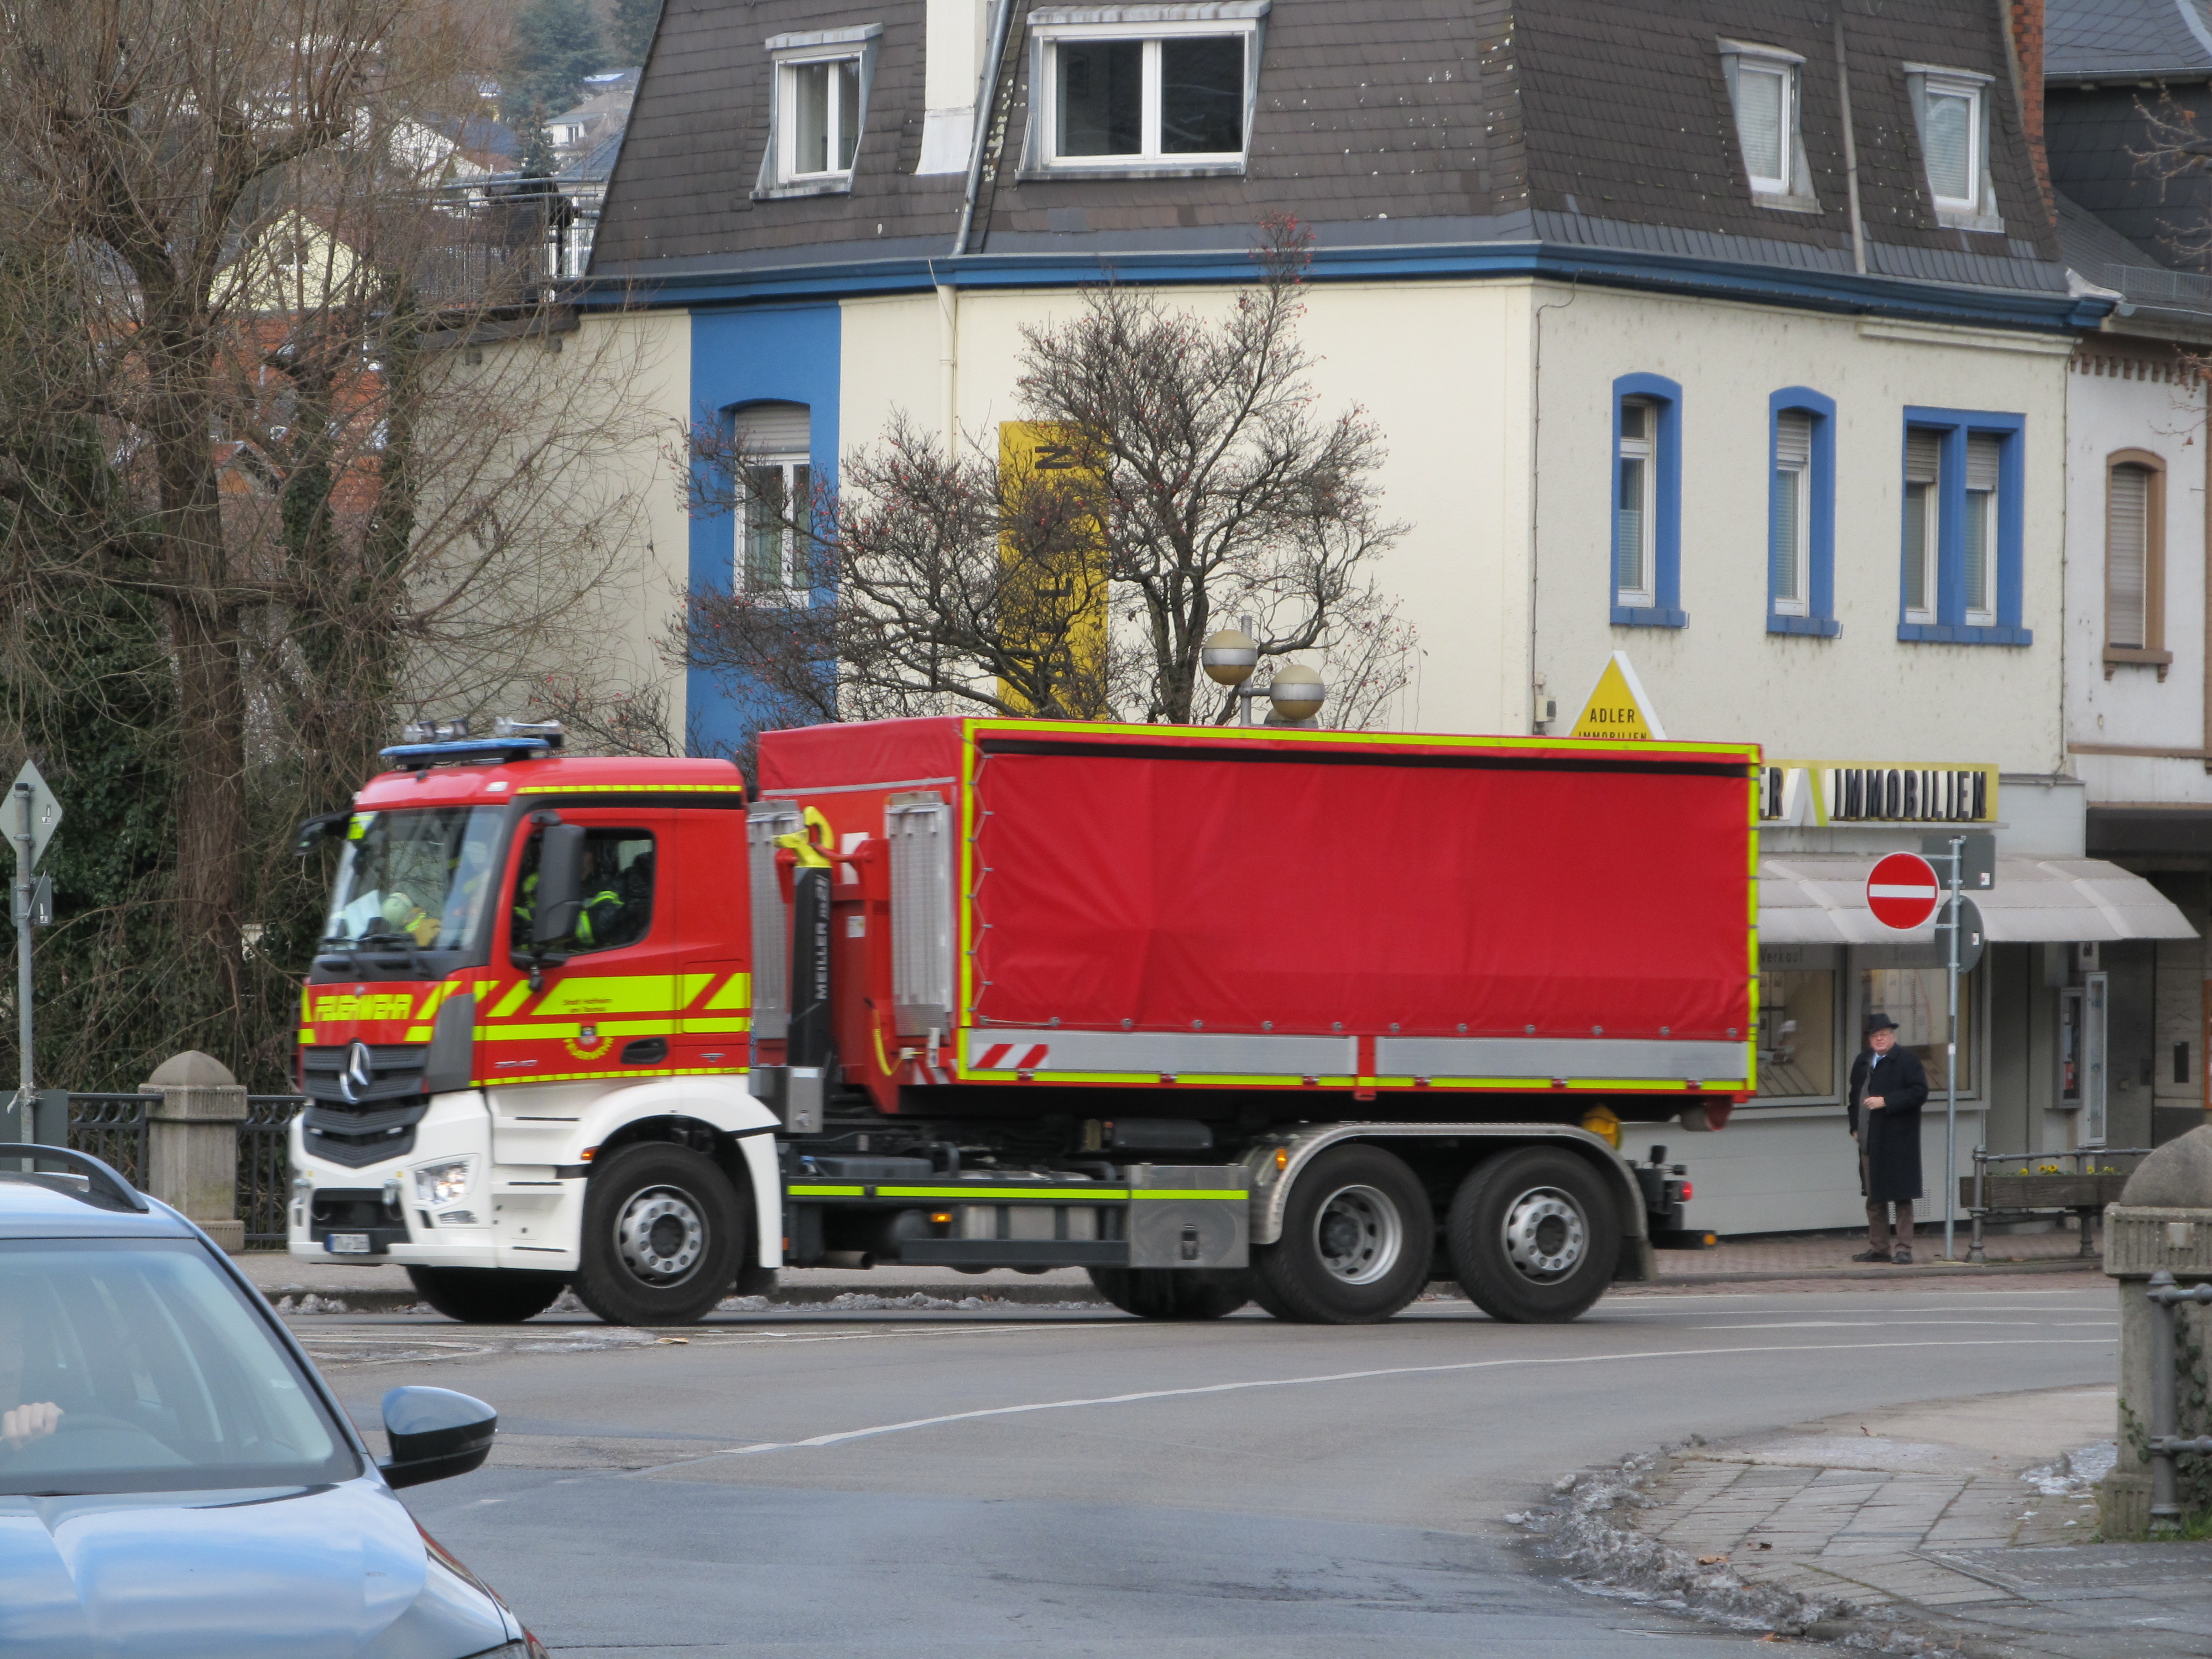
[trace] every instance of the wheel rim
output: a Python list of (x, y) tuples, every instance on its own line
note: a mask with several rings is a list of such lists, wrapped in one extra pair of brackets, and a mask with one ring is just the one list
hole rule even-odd
[(1557, 1188), (1543, 1188), (1525, 1192), (1508, 1207), (1503, 1230), (1507, 1256), (1519, 1274), (1536, 1282), (1552, 1282), (1570, 1275), (1583, 1262), (1587, 1249), (1588, 1228), (1582, 1209), (1570, 1195)]
[(1397, 1264), (1402, 1254), (1404, 1230), (1396, 1204), (1385, 1194), (1371, 1186), (1353, 1185), (1337, 1189), (1319, 1206), (1315, 1218), (1314, 1239), (1318, 1261), (1330, 1277), (1347, 1285), (1367, 1285), (1385, 1277)]
[(687, 1194), (673, 1187), (656, 1186), (632, 1195), (616, 1222), (616, 1238), (620, 1255), (631, 1274), (643, 1284), (660, 1288), (683, 1282), (696, 1269), (703, 1254), (708, 1232), (699, 1205)]

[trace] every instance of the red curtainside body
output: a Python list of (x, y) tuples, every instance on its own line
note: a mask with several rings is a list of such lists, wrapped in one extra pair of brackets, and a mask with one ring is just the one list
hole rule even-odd
[[(1351, 1091), (1362, 1099), (1429, 1091), (1479, 1094), (1607, 1096), (1623, 1116), (1672, 1115), (1688, 1094), (1741, 1100), (1754, 1084), (1756, 747), (1747, 745), (1123, 726), (951, 717), (765, 733), (753, 836), (756, 927), (775, 893), (773, 841), (810, 811), (842, 859), (833, 935), (838, 1048), (846, 1076), (895, 1110), (947, 1086)], [(756, 983), (769, 1002), (760, 1036), (772, 1037), (777, 988)]]

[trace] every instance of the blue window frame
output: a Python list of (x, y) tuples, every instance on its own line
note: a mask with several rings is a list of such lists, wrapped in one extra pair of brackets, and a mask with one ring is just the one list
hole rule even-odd
[(1841, 631), (1833, 610), (1834, 473), (1834, 400), (1808, 388), (1792, 386), (1770, 396), (1770, 503), (1768, 519), (1768, 632), (1834, 637)]
[(1680, 386), (1658, 375), (1635, 374), (1618, 377), (1613, 386), (1613, 470), (1609, 586), (1612, 623), (1621, 626), (1684, 627), (1688, 620), (1680, 601)]
[(1909, 406), (1905, 410), (1899, 640), (1911, 641), (2019, 646), (2033, 644), (2033, 632), (2022, 625), (2024, 459), (2024, 417), (2014, 414)]

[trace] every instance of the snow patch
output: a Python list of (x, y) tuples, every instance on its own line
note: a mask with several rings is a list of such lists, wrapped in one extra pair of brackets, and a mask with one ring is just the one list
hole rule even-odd
[(2113, 1441), (2102, 1441), (2069, 1451), (2053, 1462), (2023, 1472), (2021, 1479), (2043, 1497), (2057, 1497), (2085, 1493), (2112, 1470), (2117, 1460), (2117, 1443)]

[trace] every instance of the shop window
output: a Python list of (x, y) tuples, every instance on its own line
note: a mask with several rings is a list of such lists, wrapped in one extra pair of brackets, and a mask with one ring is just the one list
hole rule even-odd
[[(1932, 1097), (1947, 1089), (1947, 1045), (1950, 1040), (1946, 969), (1941, 968), (1869, 968), (1859, 970), (1859, 1007), (1863, 1017), (1882, 1012), (1898, 1022), (1898, 1046), (1911, 1049), (1923, 1063)], [(1976, 1086), (1976, 1020), (1978, 974), (1971, 972), (1960, 975), (1958, 1050), (1960, 1066), (1959, 1092), (1972, 1095)]]
[(2105, 665), (2107, 678), (2122, 665), (2155, 665), (2162, 680), (2172, 658), (2163, 644), (2165, 472), (2162, 459), (2146, 452), (2128, 449), (2107, 459)]
[(1834, 407), (1832, 400), (1807, 388), (1792, 387), (1771, 394), (1771, 464), (1768, 563), (1770, 580), (1769, 632), (1834, 636), (1841, 630), (1833, 615)]
[(1686, 626), (1687, 617), (1680, 607), (1680, 386), (1651, 374), (1630, 374), (1614, 381), (1611, 559), (1611, 620), (1617, 626)]
[(1244, 165), (1261, 21), (1267, 9), (1266, 0), (1218, 0), (1218, 3), (1133, 7), (1046, 7), (1028, 14), (1035, 49), (1032, 66), (1033, 107), (1027, 164), (1032, 169), (1055, 172), (1240, 172)]
[(2022, 531), (2024, 421), (2018, 415), (1913, 408), (1905, 412), (1899, 640), (1934, 642), (2024, 646), (2032, 643), (2032, 631), (2022, 626)]
[(1837, 1092), (1835, 1009), (1838, 975), (1833, 969), (1762, 969), (1759, 977), (1759, 1039), (1756, 1092), (1759, 1098), (1833, 1097)]

